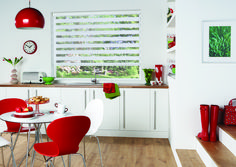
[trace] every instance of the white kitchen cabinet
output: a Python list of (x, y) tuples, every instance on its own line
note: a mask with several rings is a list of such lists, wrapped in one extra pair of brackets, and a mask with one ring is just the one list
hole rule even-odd
[(5, 87), (1, 87), (0, 90), (0, 100), (1, 100), (5, 98), (6, 98), (6, 88)]
[[(55, 111), (55, 107), (54, 104), (62, 99), (61, 98), (60, 88), (41, 88), (37, 87), (37, 88), (35, 87), (34, 89), (36, 94), (34, 95), (37, 96), (48, 97), (50, 100), (50, 102), (45, 104), (40, 104), (39, 106), (39, 110), (50, 110)], [(46, 134), (45, 123), (41, 128), (40, 130), (42, 134)], [(34, 96), (29, 96), (32, 97)], [(35, 105), (30, 105), (33, 106)], [(46, 126), (48, 125), (47, 123)]]
[[(24, 100), (28, 99), (29, 97), (40, 96), (46, 97), (50, 98), (50, 103), (46, 104), (43, 104), (39, 105), (39, 109), (42, 110), (42, 109), (46, 109), (50, 108), (51, 109), (55, 109), (54, 104), (56, 102), (60, 100), (61, 98), (60, 92), (60, 88), (43, 88), (33, 87), (29, 88), (25, 87), (9, 87), (7, 88), (6, 89), (6, 98), (20, 98)], [(34, 106), (33, 104), (32, 106)]]
[(152, 89), (150, 93), (151, 93), (151, 99), (150, 103), (151, 107), (151, 130), (162, 132), (168, 132), (169, 128), (169, 110), (168, 93), (168, 89)]
[(90, 89), (90, 99), (98, 98), (102, 100), (104, 105), (104, 112), (103, 121), (99, 129), (108, 130), (119, 130), (119, 117), (120, 119), (119, 112), (119, 107), (120, 97), (118, 97), (114, 99), (108, 99), (106, 98), (102, 88), (92, 88), (94, 89)]
[(7, 88), (6, 89), (6, 98), (19, 98), (24, 100), (28, 99), (28, 95), (30, 92), (30, 94), (34, 93), (33, 89), (32, 88), (20, 87), (9, 87)]
[(61, 100), (61, 95), (60, 88), (35, 88), (36, 90), (36, 96), (48, 97), (50, 100), (50, 102), (48, 103), (39, 105), (39, 109), (42, 110), (54, 110), (56, 109), (54, 105), (56, 103), (60, 102)]
[[(168, 89), (164, 88), (156, 88), (152, 87), (148, 88), (120, 88), (120, 92), (121, 96), (111, 100), (106, 98), (102, 88), (85, 88), (43, 87), (9, 87), (5, 88), (3, 86), (0, 90), (0, 98), (15, 98), (28, 99), (28, 92), (30, 98), (37, 95), (50, 98), (50, 103), (40, 105), (39, 108), (41, 110), (45, 109), (56, 110), (54, 103), (58, 102), (66, 105), (70, 112), (79, 115), (83, 113), (90, 100), (98, 98), (104, 101), (104, 114), (103, 121), (96, 135), (107, 136), (134, 137), (147, 137), (168, 138), (169, 132), (169, 116)], [(45, 133), (44, 125), (41, 130), (41, 133)]]
[(88, 95), (89, 93), (88, 89), (84, 88), (61, 88), (61, 99), (62, 99), (61, 103), (65, 105), (69, 109), (67, 110), (75, 114), (79, 114), (78, 115), (83, 113), (86, 107), (88, 99)]
[(121, 122), (122, 126), (120, 127), (124, 130), (146, 131), (150, 130), (150, 103), (150, 90), (148, 89), (143, 89), (131, 88), (129, 89), (122, 89), (122, 101), (121, 114), (122, 112)]

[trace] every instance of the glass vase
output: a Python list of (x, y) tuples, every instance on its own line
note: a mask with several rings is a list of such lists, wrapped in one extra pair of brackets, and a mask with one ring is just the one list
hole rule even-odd
[(11, 74), (10, 78), (11, 77), (10, 83), (13, 84), (17, 84), (18, 83), (17, 76), (17, 71), (14, 67), (14, 69), (12, 69)]
[(145, 81), (146, 81), (145, 85), (149, 86), (152, 84), (150, 83), (152, 78), (152, 74), (154, 70), (152, 69), (143, 69), (145, 76)]

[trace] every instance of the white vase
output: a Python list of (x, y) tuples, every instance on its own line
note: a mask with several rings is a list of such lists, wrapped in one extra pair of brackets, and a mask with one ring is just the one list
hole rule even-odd
[(18, 83), (17, 76), (17, 70), (15, 69), (14, 68), (11, 72), (11, 78), (10, 83), (13, 84), (17, 84)]

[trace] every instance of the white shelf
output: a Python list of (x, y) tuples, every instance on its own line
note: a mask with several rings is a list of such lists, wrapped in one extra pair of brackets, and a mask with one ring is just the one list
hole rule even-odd
[(168, 73), (168, 76), (174, 79), (175, 79), (175, 74), (171, 73)]
[(169, 49), (167, 49), (167, 53), (168, 53), (176, 51), (176, 46), (173, 47)]
[(176, 13), (177, 12), (174, 12), (171, 18), (167, 24), (167, 27), (175, 27)]

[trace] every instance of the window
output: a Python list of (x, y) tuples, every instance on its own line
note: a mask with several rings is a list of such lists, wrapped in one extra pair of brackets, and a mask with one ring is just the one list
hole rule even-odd
[(86, 12), (64, 13), (53, 13), (53, 47), (54, 45), (53, 60), (54, 65), (53, 67), (54, 75), (58, 78), (90, 78), (94, 77), (95, 72), (99, 73), (98, 77), (103, 78), (139, 78), (140, 68), (140, 11), (122, 11), (118, 12)]

